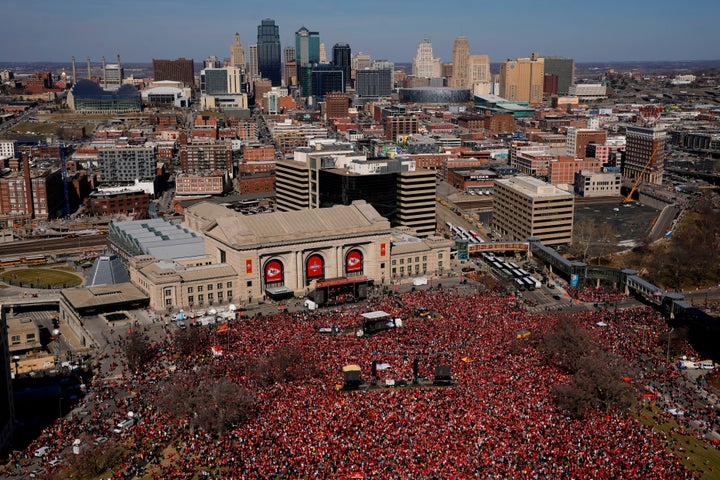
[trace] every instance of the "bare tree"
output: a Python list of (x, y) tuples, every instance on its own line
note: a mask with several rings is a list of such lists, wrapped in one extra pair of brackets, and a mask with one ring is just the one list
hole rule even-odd
[(575, 223), (573, 227), (573, 242), (570, 248), (570, 252), (577, 257), (584, 261), (590, 258), (599, 257), (609, 254), (613, 250), (615, 243), (615, 231), (612, 225), (608, 223), (597, 223), (590, 219), (586, 219)]
[(128, 362), (128, 366), (132, 372), (139, 372), (151, 358), (150, 344), (147, 338), (140, 332), (136, 330), (132, 330), (125, 339), (125, 352)]
[(167, 384), (162, 386), (163, 394), (160, 398), (159, 408), (178, 418), (185, 418), (192, 429), (198, 428), (222, 438), (227, 427), (247, 419), (252, 413), (255, 403), (254, 395), (248, 390), (224, 377), (218, 376), (206, 369), (178, 374)]
[(592, 344), (588, 336), (586, 331), (578, 327), (571, 317), (561, 316), (556, 322), (554, 326), (541, 340), (539, 346), (541, 351), (549, 357), (550, 361), (556, 364), (568, 372), (576, 372), (580, 367), (580, 361), (583, 356), (587, 354), (590, 349)]

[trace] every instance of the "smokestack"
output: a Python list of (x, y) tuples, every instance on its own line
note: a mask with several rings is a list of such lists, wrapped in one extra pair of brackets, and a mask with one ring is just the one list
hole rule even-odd
[(120, 55), (118, 53), (117, 55), (117, 59), (118, 77), (118, 86), (122, 86), (123, 81), (123, 77), (121, 63)]
[(91, 73), (91, 61), (89, 55), (87, 58), (87, 76), (88, 80), (92, 80)]
[(107, 88), (107, 66), (105, 57), (103, 55), (102, 59), (103, 75), (103, 88)]
[(30, 218), (34, 218), (33, 192), (32, 191), (32, 182), (30, 174), (30, 165), (31, 157), (27, 155), (22, 155), (23, 161), (22, 170), (23, 168), (24, 186), (25, 188), (26, 214), (29, 214)]
[(76, 69), (76, 63), (75, 58), (76, 57), (72, 56), (72, 78), (73, 84), (76, 84), (77, 82)]

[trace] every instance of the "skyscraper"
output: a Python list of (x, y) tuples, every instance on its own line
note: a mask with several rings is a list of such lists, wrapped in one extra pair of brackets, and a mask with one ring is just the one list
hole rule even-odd
[(301, 96), (307, 97), (311, 95), (312, 89), (312, 67), (320, 62), (320, 40), (318, 32), (312, 32), (303, 26), (295, 33), (295, 44), (298, 79), (298, 83)]
[(193, 59), (179, 58), (175, 60), (153, 59), (153, 73), (155, 81), (171, 80), (180, 81), (191, 87), (195, 87), (194, 67), (194, 63)]
[(543, 94), (544, 72), (544, 60), (533, 53), (530, 58), (519, 58), (514, 61), (509, 59), (501, 64), (500, 69), (499, 93), (501, 97), (509, 100), (518, 101), (525, 101), (531, 104), (537, 104), (542, 102)]
[(570, 86), (574, 84), (574, 77), (575, 61), (576, 60), (559, 56), (544, 56), (544, 71), (545, 75), (557, 75), (557, 93), (561, 95), (567, 95), (569, 91)]
[(655, 127), (638, 127), (628, 126), (626, 130), (626, 149), (624, 159), (622, 163), (622, 176), (636, 181), (641, 174), (644, 182), (660, 185), (662, 181), (665, 160), (666, 130)]
[(470, 88), (470, 47), (467, 37), (463, 36), (458, 36), (455, 41), (453, 48), (453, 72), (449, 83), (452, 88)]
[(273, 86), (280, 86), (282, 73), (281, 66), (281, 49), (279, 32), (279, 28), (273, 19), (265, 18), (258, 27), (257, 42), (257, 48), (258, 70), (259, 74), (270, 80)]
[(351, 47), (346, 43), (336, 43), (333, 47), (332, 51), (333, 59), (332, 64), (342, 67), (345, 71), (345, 77), (346, 85), (349, 85), (351, 81)]
[(284, 70), (283, 77), (284, 85), (289, 87), (297, 85), (297, 74), (296, 51), (294, 46), (286, 46), (283, 50), (283, 56)]
[(317, 101), (323, 101), (325, 94), (339, 92), (344, 93), (346, 83), (344, 77), (344, 68), (326, 64), (316, 64), (311, 71), (311, 88), (310, 95), (314, 96)]
[(413, 60), (412, 67), (412, 74), (417, 77), (436, 78), (441, 76), (441, 65), (440, 58), (433, 57), (432, 43), (426, 37), (420, 44), (419, 42), (417, 53)]
[(259, 75), (258, 62), (258, 52), (256, 44), (251, 44), (248, 48), (248, 58), (249, 62), (248, 69), (248, 74), (251, 79), (256, 79)]
[(489, 56), (485, 54), (471, 54), (469, 61), (469, 82), (470, 86), (477, 84), (488, 83), (491, 81), (490, 64)]
[(234, 42), (230, 47), (230, 66), (239, 66), (245, 69), (246, 67), (246, 58), (244, 49), (240, 41), (240, 36), (236, 32)]
[(327, 63), (327, 54), (326, 50), (325, 45), (324, 43), (320, 42), (319, 49), (319, 62), (322, 63)]

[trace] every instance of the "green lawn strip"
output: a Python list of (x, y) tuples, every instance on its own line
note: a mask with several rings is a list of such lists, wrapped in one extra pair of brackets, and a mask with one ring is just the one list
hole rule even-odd
[(712, 446), (709, 441), (698, 440), (695, 436), (682, 433), (683, 429), (673, 418), (665, 422), (658, 407), (650, 407), (642, 410), (638, 419), (643, 424), (652, 428), (655, 432), (662, 433), (667, 440), (668, 450), (674, 454), (684, 466), (700, 479), (707, 480), (720, 479), (720, 450)]
[(56, 269), (36, 268), (14, 268), (16, 269), (6, 270), (0, 274), (1, 279), (8, 282), (37, 285), (41, 288), (63, 285), (67, 287), (79, 286), (82, 282), (82, 279), (76, 275)]

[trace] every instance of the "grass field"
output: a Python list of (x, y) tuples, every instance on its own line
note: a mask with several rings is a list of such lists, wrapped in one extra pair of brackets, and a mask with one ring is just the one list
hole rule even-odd
[(664, 416), (660, 415), (660, 410), (655, 407), (642, 409), (639, 418), (640, 422), (652, 428), (655, 432), (660, 433), (666, 437), (668, 442), (668, 449), (676, 455), (684, 466), (693, 472), (695, 478), (703, 480), (711, 480), (720, 478), (720, 450), (701, 441), (692, 435), (687, 435), (674, 419), (665, 422)]
[(17, 284), (16, 283), (37, 285), (38, 288), (45, 288), (61, 286), (70, 287), (78, 286), (82, 283), (82, 279), (76, 275), (60, 270), (44, 268), (18, 268), (1, 272), (0, 279)]

